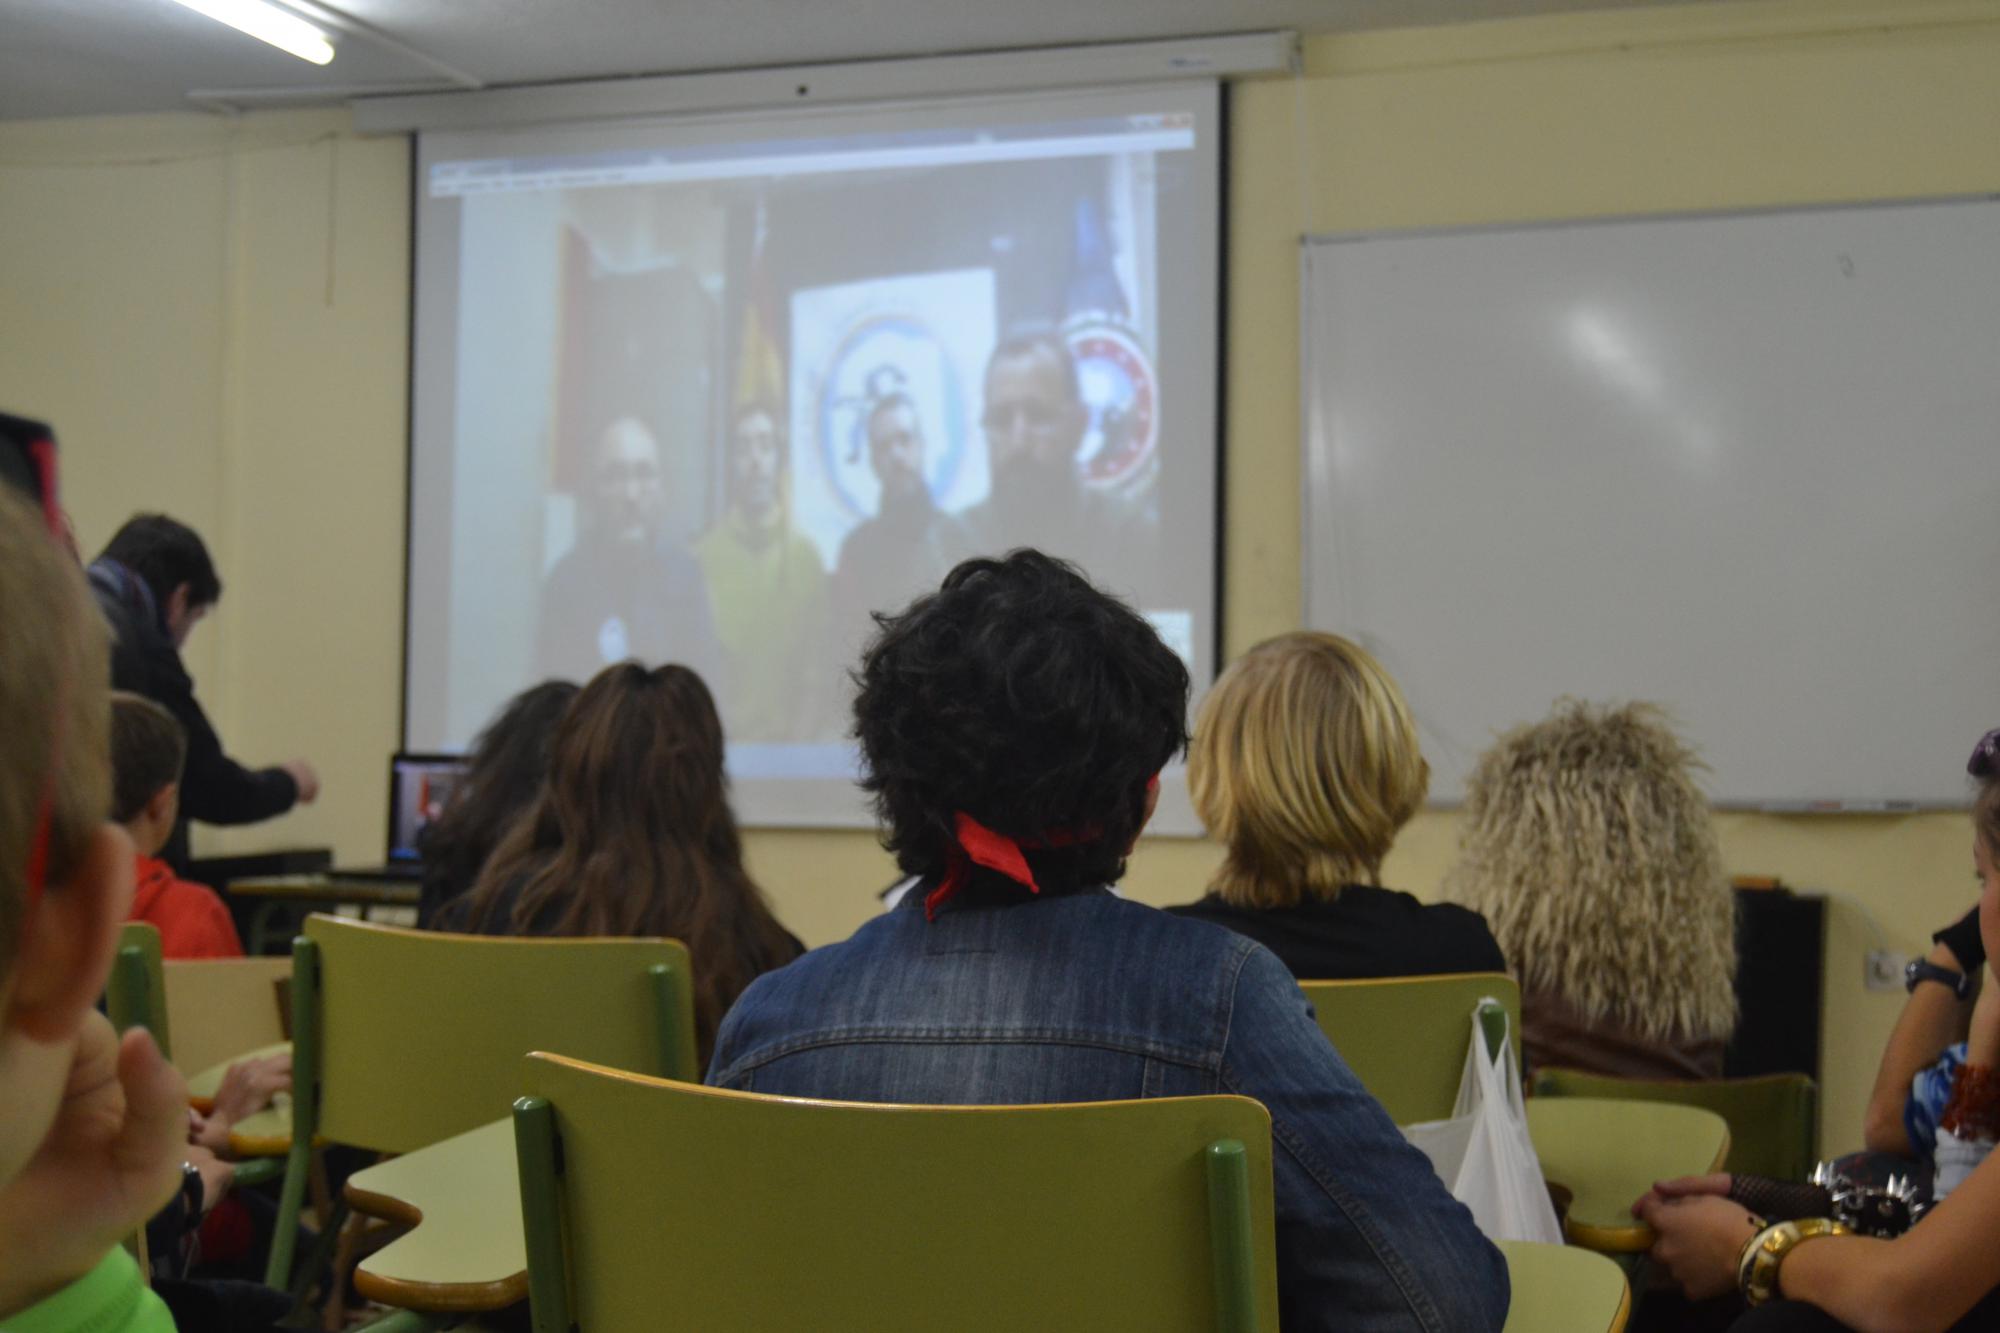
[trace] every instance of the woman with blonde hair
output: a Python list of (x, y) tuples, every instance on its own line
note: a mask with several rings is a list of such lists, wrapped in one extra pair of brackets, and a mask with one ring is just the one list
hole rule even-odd
[(1699, 761), (1673, 732), (1663, 711), (1644, 702), (1604, 709), (1566, 698), (1543, 722), (1509, 732), (1480, 758), (1469, 780), (1461, 825), (1459, 859), (1445, 880), (1446, 896), (1485, 914), (1523, 987), (1523, 1048), (1530, 1067), (1558, 1065), (1631, 1078), (1720, 1078), (1724, 1048), (1734, 1026), (1734, 899), (1722, 865), (1708, 802), (1693, 780)]
[(1420, 806), (1430, 781), (1408, 706), (1395, 682), (1369, 653), (1346, 639), (1320, 632), (1294, 632), (1260, 643), (1224, 671), (1199, 709), (1189, 760), (1189, 784), (1197, 813), (1228, 851), (1203, 900), (1170, 911), (1221, 924), (1269, 947), (1301, 979), (1336, 979), (1502, 970), (1505, 961), (1478, 914), (1450, 904), (1425, 905), (1409, 894), (1380, 888), (1380, 867), (1398, 833)]

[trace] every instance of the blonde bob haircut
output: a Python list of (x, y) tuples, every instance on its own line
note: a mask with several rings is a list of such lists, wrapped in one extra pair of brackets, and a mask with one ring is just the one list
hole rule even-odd
[(1368, 652), (1346, 639), (1320, 632), (1294, 632), (1262, 642), (1225, 669), (1199, 709), (1189, 759), (1189, 781), (1194, 807), (1212, 835), (1225, 844), (1228, 855), (1209, 887), (1227, 902), (1238, 907), (1280, 908), (1311, 898), (1331, 901), (1346, 883), (1378, 884), (1381, 863), (1399, 832), (1420, 806), (1430, 778), (1407, 703), (1395, 682)]
[(1724, 870), (1708, 802), (1694, 780), (1701, 765), (1658, 707), (1643, 702), (1601, 708), (1564, 698), (1544, 721), (1509, 732), (1479, 759), (1469, 779), (1460, 822), (1459, 857), (1444, 881), (1444, 897), (1482, 912), (1525, 992), (1551, 993), (1574, 1007), (1587, 1022), (1613, 1024), (1651, 1040), (1727, 1039), (1735, 1023), (1734, 895)]

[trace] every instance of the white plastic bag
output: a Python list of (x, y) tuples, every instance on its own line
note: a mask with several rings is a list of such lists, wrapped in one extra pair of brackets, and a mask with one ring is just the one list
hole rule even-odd
[(1515, 1075), (1511, 1031), (1503, 1039), (1497, 1056), (1488, 1059), (1478, 1008), (1474, 1009), (1466, 1063), (1452, 1118), (1404, 1126), (1405, 1137), (1427, 1155), (1454, 1197), (1468, 1206), (1478, 1226), (1489, 1239), (1561, 1244), (1563, 1239), (1527, 1126), (1519, 1080)]

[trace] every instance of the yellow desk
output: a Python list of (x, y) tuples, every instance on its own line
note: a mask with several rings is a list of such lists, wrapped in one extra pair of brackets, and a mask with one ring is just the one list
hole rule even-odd
[(357, 1264), (355, 1288), (371, 1300), (407, 1309), (432, 1312), (488, 1311), (528, 1299), (528, 1282), (513, 1125), (509, 1117), (364, 1170), (350, 1177), (344, 1190), (348, 1203), (358, 1212), (411, 1226), (415, 1229)]
[[(270, 1107), (233, 1124), (230, 1139), (231, 1152), (236, 1158), (282, 1157), (289, 1151), (292, 1123), (290, 1094), (278, 1093)], [(290, 1051), (290, 1042), (280, 1042), (238, 1055), (232, 1059), (218, 1063), (189, 1077), (187, 1081), (190, 1099), (199, 1109), (207, 1110), (229, 1066), (241, 1060), (267, 1056)]]
[(1545, 1178), (1575, 1192), (1565, 1225), (1569, 1243), (1604, 1253), (1637, 1253), (1651, 1248), (1653, 1231), (1631, 1215), (1631, 1206), (1659, 1180), (1718, 1171), (1729, 1149), (1729, 1131), (1723, 1118), (1705, 1109), (1662, 1102), (1560, 1097), (1527, 1099), (1526, 1108), (1529, 1131)]
[(228, 896), (256, 902), (246, 947), (251, 956), (264, 954), (274, 918), (285, 909), (330, 910), (344, 906), (354, 906), (366, 910), (373, 907), (393, 907), (413, 909), (419, 905), (420, 886), (416, 880), (390, 880), (370, 878), (347, 878), (334, 874), (313, 874), (233, 880), (228, 887)]
[(1630, 1290), (1626, 1275), (1613, 1260), (1578, 1247), (1503, 1240), (1497, 1243), (1506, 1260), (1513, 1294), (1503, 1333), (1617, 1333), (1624, 1328), (1631, 1311)]

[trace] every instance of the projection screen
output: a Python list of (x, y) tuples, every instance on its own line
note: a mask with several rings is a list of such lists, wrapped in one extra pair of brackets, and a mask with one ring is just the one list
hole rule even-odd
[[(1030, 544), (1070, 558), (1149, 617), (1204, 689), (1215, 667), (1220, 122), (1214, 83), (1138, 89), (419, 135), (404, 746), (459, 752), (514, 692), (549, 676), (584, 681), (611, 661), (681, 661), (702, 672), (722, 709), (737, 810), (751, 824), (865, 825), (849, 728), (850, 672), (878, 612), (899, 609), (963, 558)], [(1169, 774), (1163, 816), (1183, 826), (1184, 797)]]

